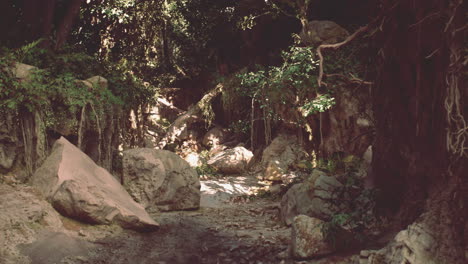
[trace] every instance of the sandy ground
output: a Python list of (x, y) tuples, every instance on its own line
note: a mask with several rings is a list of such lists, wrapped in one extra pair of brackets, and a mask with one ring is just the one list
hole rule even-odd
[(269, 198), (261, 198), (247, 199), (248, 195), (254, 193), (261, 185), (254, 176), (236, 176), (202, 181), (201, 209), (194, 211), (188, 211), (161, 213), (150, 213), (153, 218), (160, 223), (161, 227), (158, 231), (150, 233), (140, 233), (128, 230), (124, 230), (117, 226), (94, 226), (82, 224), (66, 218), (62, 220), (67, 231), (63, 233), (43, 233), (36, 242), (20, 246), (22, 254), (27, 255), (34, 264), (67, 263), (79, 264), (96, 263), (108, 264), (191, 263), (291, 263), (286, 254), (290, 237), (290, 229), (280, 224), (279, 217), (279, 201)]

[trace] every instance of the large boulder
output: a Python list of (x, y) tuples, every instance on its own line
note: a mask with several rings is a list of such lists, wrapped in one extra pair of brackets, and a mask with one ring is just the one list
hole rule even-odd
[(225, 174), (235, 174), (244, 172), (248, 167), (249, 163), (253, 157), (253, 153), (242, 146), (239, 146), (234, 148), (225, 150), (220, 152), (212, 157), (207, 163), (211, 166), (215, 168), (219, 172)]
[(303, 149), (297, 141), (297, 138), (293, 136), (283, 135), (278, 135), (271, 143), (263, 152), (262, 157), (262, 163), (265, 168), (264, 175), (264, 179), (272, 181), (279, 181), (283, 180), (283, 176), (286, 174), (289, 167), (294, 164), (298, 161), (303, 158), (304, 154)]
[(176, 154), (170, 151), (145, 148), (126, 150), (123, 155), (123, 178), (125, 187), (134, 199), (149, 209), (158, 209), (163, 211), (199, 209), (200, 201), (200, 183), (198, 175), (188, 162), (184, 160)]
[(300, 259), (306, 259), (314, 257), (322, 256), (334, 252), (334, 248), (326, 242), (324, 237), (322, 233), (322, 226), (326, 223), (319, 219), (310, 217), (305, 215), (299, 215), (294, 218), (292, 225), (291, 253), (293, 258)]
[(108, 224), (115, 223), (127, 228), (144, 231), (151, 231), (157, 229), (159, 225), (152, 219), (141, 205), (135, 202), (119, 182), (106, 170), (98, 166), (87, 156), (63, 137), (56, 141), (51, 154), (40, 168), (34, 174), (31, 179), (32, 185), (38, 188), (51, 203), (56, 210), (63, 214), (72, 218), (90, 223), (101, 224)]
[(323, 21), (313, 20), (315, 21), (310, 21), (304, 27), (299, 35), (302, 42), (308, 45), (332, 44), (341, 41), (345, 40), (348, 35), (349, 37), (349, 32), (334, 22), (325, 20)]
[(306, 181), (293, 185), (282, 198), (281, 203), (281, 218), (284, 223), (289, 226), (292, 222), (294, 217), (300, 214), (315, 217), (320, 219), (327, 220), (340, 209), (336, 205), (335, 200), (342, 185), (336, 178), (325, 175), (323, 172), (317, 171), (310, 176)]

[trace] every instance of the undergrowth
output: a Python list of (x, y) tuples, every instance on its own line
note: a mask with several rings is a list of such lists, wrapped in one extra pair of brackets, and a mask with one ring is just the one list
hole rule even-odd
[[(0, 52), (0, 113), (10, 112), (16, 115), (24, 111), (41, 113), (44, 119), (47, 128), (52, 128), (59, 123), (67, 123), (76, 129), (81, 109), (89, 104), (99, 111), (103, 111), (113, 105), (117, 105), (125, 109), (151, 102), (156, 92), (156, 88), (135, 77), (130, 69), (126, 68), (124, 63), (104, 63), (86, 54), (69, 49), (59, 54), (53, 53), (38, 47), (39, 40), (16, 49), (10, 49), (2, 48)], [(108, 80), (108, 87), (89, 87), (77, 80), (90, 78), (97, 75), (102, 76)], [(14, 70), (18, 62), (35, 66), (28, 73), (26, 79), (19, 79), (14, 76)], [(89, 119), (93, 119), (94, 115), (90, 114)]]

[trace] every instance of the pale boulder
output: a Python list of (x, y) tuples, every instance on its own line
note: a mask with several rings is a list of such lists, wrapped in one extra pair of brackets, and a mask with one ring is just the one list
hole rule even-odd
[(248, 167), (249, 163), (253, 157), (253, 153), (242, 146), (239, 146), (234, 148), (225, 150), (220, 152), (211, 158), (207, 163), (216, 169), (218, 172), (226, 174), (235, 174), (244, 172)]
[[(407, 263), (412, 264), (417, 264), (421, 263), (428, 264), (446, 263), (437, 259), (435, 253), (440, 245), (440, 241), (437, 240), (437, 236), (432, 227), (422, 221), (420, 222), (416, 222), (408, 226), (406, 229), (399, 232), (392, 241), (383, 248), (379, 250), (365, 250), (361, 251), (361, 259), (360, 264), (384, 263), (393, 264)], [(427, 215), (427, 213), (420, 218), (424, 219)]]
[(29, 80), (34, 72), (35, 71), (39, 70), (38, 69), (37, 67), (21, 63), (16, 62), (12, 70), (14, 76), (19, 79), (24, 79)]
[(292, 224), (292, 228), (291, 251), (293, 258), (298, 259), (308, 259), (313, 257), (317, 257), (332, 253), (334, 251), (333, 247), (326, 242), (321, 230), (325, 222), (319, 219), (310, 217), (305, 215), (299, 215), (294, 218)]
[(303, 158), (304, 152), (301, 146), (297, 143), (297, 138), (293, 136), (283, 135), (278, 135), (271, 143), (263, 152), (262, 157), (262, 163), (265, 168), (264, 175), (264, 180), (275, 181), (282, 181), (284, 177), (288, 172), (288, 168)]
[(323, 172), (317, 172), (304, 182), (293, 185), (282, 198), (281, 203), (281, 218), (284, 223), (289, 226), (293, 222), (294, 217), (301, 214), (325, 220), (328, 220), (334, 213), (338, 212), (339, 209), (334, 201), (337, 197), (339, 190), (343, 185), (333, 177), (326, 176)]
[(115, 223), (127, 228), (142, 231), (151, 231), (157, 229), (159, 225), (151, 218), (142, 206), (134, 201), (120, 183), (106, 170), (98, 166), (87, 156), (63, 137), (56, 141), (50, 155), (43, 164), (34, 174), (31, 179), (31, 184), (37, 188), (50, 202), (56, 210), (62, 214), (75, 219), (96, 224), (110, 224)]
[(200, 183), (198, 175), (188, 162), (184, 160), (176, 154), (171, 151), (143, 148), (124, 151), (123, 159), (123, 178), (125, 187), (134, 199), (148, 209), (155, 209), (165, 211), (198, 209), (200, 205)]

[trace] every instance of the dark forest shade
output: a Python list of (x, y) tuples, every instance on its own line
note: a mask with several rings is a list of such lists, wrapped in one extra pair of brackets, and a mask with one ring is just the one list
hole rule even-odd
[[(453, 263), (459, 263), (463, 258), (463, 231), (468, 211), (459, 209), (460, 204), (466, 204), (467, 184), (467, 163), (466, 150), (464, 155), (455, 154), (447, 146), (447, 136), (456, 128), (448, 121), (446, 103), (451, 87), (458, 85), (458, 89), (462, 115), (466, 116), (466, 107), (462, 104), (467, 95), (465, 87), (461, 77), (453, 78), (452, 74), (460, 76), (462, 60), (455, 61), (456, 53), (460, 54), (465, 36), (463, 32), (453, 33), (465, 25), (463, 4), (457, 10), (453, 7), (460, 2), (437, 0), (398, 1), (388, 0), (383, 2), (387, 11), (381, 34), (377, 37), (378, 55), (378, 81), (373, 91), (373, 103), (376, 122), (376, 137), (374, 148), (373, 172), (378, 186), (383, 192), (381, 201), (384, 206), (399, 211), (403, 226), (412, 222), (425, 210), (442, 219), (438, 226), (434, 226), (434, 230), (440, 230), (440, 239), (449, 244), (440, 254), (449, 257)], [(443, 225), (444, 220), (450, 221), (451, 225)], [(456, 118), (453, 113), (448, 117)]]

